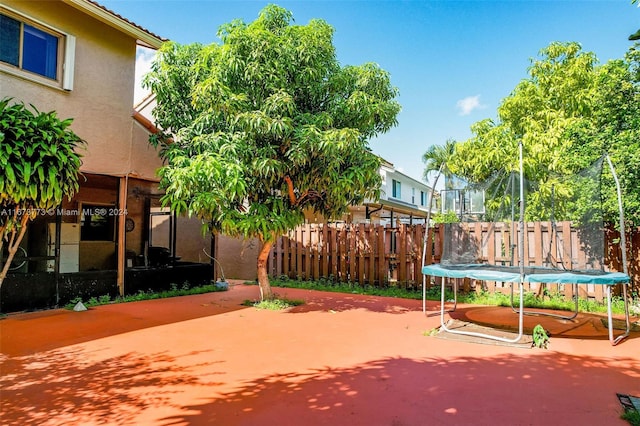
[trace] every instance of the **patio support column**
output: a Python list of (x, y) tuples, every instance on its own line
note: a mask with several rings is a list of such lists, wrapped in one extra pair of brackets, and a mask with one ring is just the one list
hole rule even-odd
[(124, 296), (125, 257), (126, 243), (125, 237), (126, 233), (126, 228), (125, 224), (126, 220), (127, 198), (128, 188), (128, 178), (125, 176), (119, 178), (119, 185), (117, 225), (117, 283), (120, 295), (120, 296)]

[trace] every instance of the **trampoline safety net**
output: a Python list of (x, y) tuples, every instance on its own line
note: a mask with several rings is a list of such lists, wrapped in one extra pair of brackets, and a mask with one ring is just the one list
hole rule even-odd
[(444, 267), (450, 268), (456, 265), (482, 265), (508, 269), (517, 268), (520, 264), (519, 256), (524, 252), (524, 267), (549, 268), (560, 271), (587, 271), (591, 274), (605, 273), (605, 229), (603, 217), (601, 189), (603, 178), (606, 182), (611, 176), (605, 176), (609, 168), (603, 166), (604, 156), (588, 168), (568, 176), (553, 176), (548, 173), (538, 176), (527, 176), (526, 169), (521, 183), (520, 172), (498, 173), (486, 181), (460, 184), (454, 189), (442, 190), (442, 200), (450, 209), (453, 205), (459, 222), (444, 224), (444, 236), (440, 264)]

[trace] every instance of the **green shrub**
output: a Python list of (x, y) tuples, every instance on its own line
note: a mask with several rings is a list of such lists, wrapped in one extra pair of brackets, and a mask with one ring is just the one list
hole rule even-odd
[[(174, 297), (207, 293), (212, 292), (226, 291), (226, 289), (215, 286), (213, 283), (201, 286), (189, 288), (190, 284), (186, 281), (179, 289), (177, 284), (171, 284), (170, 290), (161, 292), (153, 292), (151, 289), (146, 292), (142, 290), (135, 294), (122, 297), (117, 297), (113, 299), (108, 295), (104, 295), (97, 298), (95, 297), (90, 298), (84, 305), (89, 307), (113, 303), (120, 303)], [(81, 297), (76, 297), (64, 306), (71, 311), (78, 302), (83, 302)]]
[(630, 425), (635, 426), (640, 426), (640, 413), (636, 410), (625, 410), (625, 412), (621, 415), (621, 419), (626, 420)]
[(539, 348), (547, 349), (550, 339), (545, 329), (539, 324), (534, 327), (532, 336), (533, 340), (532, 346)]

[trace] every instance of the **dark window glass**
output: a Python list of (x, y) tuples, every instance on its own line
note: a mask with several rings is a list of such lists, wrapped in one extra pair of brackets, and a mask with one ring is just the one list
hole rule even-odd
[(15, 66), (19, 66), (19, 54), (20, 32), (20, 22), (4, 15), (0, 15), (0, 61), (8, 63)]
[(81, 219), (81, 241), (114, 241), (115, 233), (115, 223), (114, 216), (110, 212), (114, 209), (112, 208), (95, 205), (83, 205)]
[(52, 34), (7, 16), (0, 14), (0, 61), (4, 62), (51, 79), (57, 80), (58, 58), (59, 38)]
[(56, 79), (58, 38), (41, 30), (25, 24), (24, 29), (23, 54), (23, 69), (39, 74), (52, 79)]
[(401, 184), (399, 181), (393, 180), (392, 181), (392, 197), (397, 198), (401, 198)]

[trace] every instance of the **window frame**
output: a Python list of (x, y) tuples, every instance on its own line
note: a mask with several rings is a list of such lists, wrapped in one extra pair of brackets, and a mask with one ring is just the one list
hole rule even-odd
[(401, 184), (400, 180), (392, 179), (392, 197), (397, 199), (401, 199)]
[[(115, 204), (95, 202), (84, 201), (79, 203), (78, 222), (80, 226), (80, 242), (87, 242), (116, 243), (117, 227), (117, 221), (115, 217)], [(106, 218), (106, 231), (107, 237), (106, 239), (96, 238), (87, 238), (87, 232), (84, 228), (92, 221), (86, 222), (85, 218), (85, 214), (95, 210), (100, 210), (104, 211), (104, 214), (96, 214), (96, 216), (101, 216)]]
[[(73, 90), (76, 40), (74, 36), (55, 27), (17, 11), (4, 5), (0, 5), (0, 14), (17, 21), (20, 23), (18, 66), (16, 66), (8, 62), (0, 61), (0, 71), (48, 86), (69, 91)], [(42, 74), (24, 69), (23, 66), (24, 56), (23, 52), (24, 44), (24, 25), (28, 25), (36, 29), (54, 37), (58, 39), (56, 55), (56, 78), (52, 79)]]

